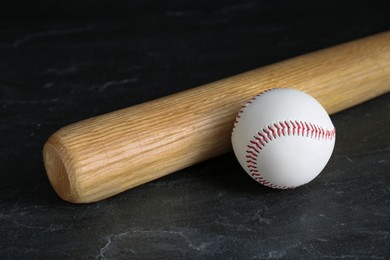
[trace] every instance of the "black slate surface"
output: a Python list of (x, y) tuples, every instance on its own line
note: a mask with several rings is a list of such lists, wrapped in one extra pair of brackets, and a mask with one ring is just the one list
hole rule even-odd
[(262, 187), (250, 179), (239, 166), (231, 152), (97, 203), (76, 205), (62, 201), (53, 191), (45, 174), (41, 152), (43, 144), (50, 134), (61, 127), (85, 118), (126, 107), (318, 49), (384, 31), (390, 28), (390, 5), (387, 1), (151, 1), (2, 1), (0, 12), (0, 259), (205, 259), (390, 259), (390, 220), (389, 132), (390, 94), (385, 95), (332, 116), (337, 132), (336, 148), (330, 162), (321, 175), (308, 185), (294, 190), (282, 191)]

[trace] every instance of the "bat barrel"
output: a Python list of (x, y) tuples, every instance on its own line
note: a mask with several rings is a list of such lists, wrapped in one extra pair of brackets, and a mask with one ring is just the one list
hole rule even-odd
[(58, 195), (65, 200), (76, 203), (94, 202), (114, 195), (126, 190), (231, 150), (230, 137), (234, 119), (244, 101), (260, 92), (270, 88), (293, 88), (306, 92), (314, 97), (332, 114), (390, 91), (390, 32), (380, 34), (294, 58), (162, 98), (85, 120), (67, 126), (54, 133), (45, 144), (43, 152), (45, 167), (50, 181)]

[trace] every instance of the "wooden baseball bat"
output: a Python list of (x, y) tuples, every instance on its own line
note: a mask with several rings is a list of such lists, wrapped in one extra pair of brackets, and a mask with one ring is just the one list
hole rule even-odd
[(97, 201), (112, 196), (128, 189), (155, 179), (231, 150), (230, 138), (234, 120), (243, 102), (265, 89), (290, 87), (301, 90), (315, 97), (330, 114), (340, 111), (390, 91), (390, 31), (380, 34), (301, 56), (234, 76), (152, 101), (78, 122), (67, 126), (54, 133), (45, 144), (43, 152), (45, 167), (50, 181), (58, 195), (65, 200), (76, 203), (84, 203)]

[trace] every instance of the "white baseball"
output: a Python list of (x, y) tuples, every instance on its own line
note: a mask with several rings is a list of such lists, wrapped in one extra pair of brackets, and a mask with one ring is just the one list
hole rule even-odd
[(284, 89), (272, 89), (259, 94), (246, 103), (242, 108), (237, 117), (232, 132), (232, 143), (234, 152), (240, 164), (253, 179), (266, 186), (282, 189), (293, 188), (306, 184), (315, 178), (323, 169), (329, 160), (335, 144), (335, 129), (328, 114), (318, 101), (306, 93), (292, 89), (282, 88)]

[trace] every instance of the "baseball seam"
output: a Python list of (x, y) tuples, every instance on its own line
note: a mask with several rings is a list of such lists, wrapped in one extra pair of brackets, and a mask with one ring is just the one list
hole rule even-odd
[[(263, 185), (273, 188), (280, 189), (291, 189), (296, 187), (294, 186), (282, 186), (274, 184), (264, 179), (257, 165), (258, 158), (261, 152), (268, 143), (277, 138), (288, 136), (300, 136), (320, 140), (330, 141), (334, 139), (336, 132), (335, 128), (331, 129), (327, 129), (313, 123), (294, 120), (284, 120), (267, 125), (267, 126), (256, 133), (247, 145), (246, 156), (246, 166), (252, 178)], [(239, 120), (247, 107), (260, 96), (273, 89), (268, 89), (255, 96), (242, 106), (235, 120), (232, 133), (232, 135)]]
[(301, 136), (306, 138), (310, 138), (318, 140), (330, 141), (334, 138), (336, 133), (335, 129), (326, 129), (318, 125), (313, 124), (309, 122), (305, 122), (296, 120), (288, 120), (275, 123), (264, 128), (257, 132), (249, 142), (247, 146), (246, 155), (246, 165), (252, 178), (263, 185), (273, 188), (282, 189), (291, 189), (296, 187), (294, 186), (280, 186), (272, 183), (264, 179), (258, 167), (258, 158), (266, 145), (276, 138), (287, 136)]
[(267, 92), (271, 91), (273, 89), (268, 89), (261, 92), (253, 97), (243, 105), (242, 105), (240, 110), (238, 114), (235, 119), (234, 126), (233, 124), (233, 129), (232, 133), (233, 133), (236, 127), (236, 125), (238, 122), (239, 118), (241, 118), (241, 114), (244, 112), (245, 108), (249, 106), (254, 101), (259, 97)]

